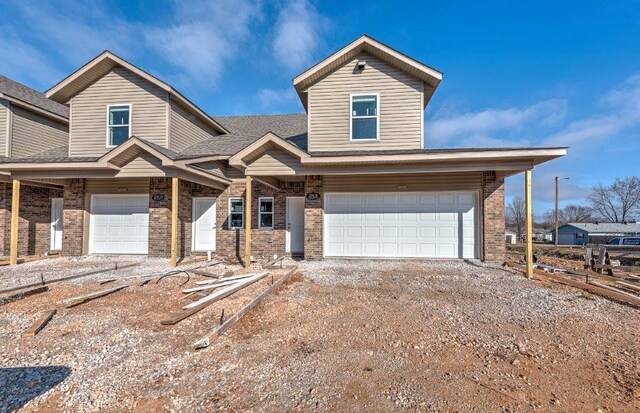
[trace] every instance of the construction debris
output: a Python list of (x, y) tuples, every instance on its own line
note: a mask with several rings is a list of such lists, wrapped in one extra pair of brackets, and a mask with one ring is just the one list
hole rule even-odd
[(0, 305), (4, 305), (33, 295), (45, 292), (49, 290), (49, 286), (40, 286), (29, 290), (23, 291), (7, 296), (0, 298)]
[[(230, 318), (223, 322), (202, 338), (195, 343), (194, 346), (196, 350), (208, 347), (213, 342), (220, 336), (223, 334), (241, 318), (262, 301), (287, 280), (296, 270), (298, 266), (295, 266), (283, 276), (264, 291)], [(221, 316), (221, 321), (223, 321), (223, 316)]]
[(241, 280), (241, 281), (221, 290), (211, 294), (197, 301), (187, 305), (182, 308), (186, 310), (194, 308), (202, 304), (210, 302), (214, 302), (227, 297), (244, 288), (266, 277), (270, 273), (266, 272), (262, 272), (264, 273), (259, 273), (249, 278)]
[(52, 319), (56, 312), (55, 308), (54, 310), (49, 311), (44, 314), (33, 323), (28, 329), (23, 332), (22, 337), (25, 338), (34, 336), (45, 327), (48, 322)]
[[(59, 253), (55, 252), (54, 253), (50, 253), (38, 255), (29, 256), (17, 259), (18, 264), (35, 261), (48, 259), (57, 258), (59, 257)], [(3, 260), (1, 261), (0, 262), (0, 266), (5, 266), (10, 265), (10, 261), (8, 260)]]
[(129, 284), (125, 284), (111, 288), (91, 293), (66, 299), (62, 301), (66, 308), (74, 307), (104, 296), (108, 295), (121, 290), (125, 288), (129, 287)]
[(242, 274), (233, 276), (223, 277), (220, 278), (215, 280), (210, 280), (196, 281), (195, 284), (198, 285), (216, 284), (222, 282), (228, 281), (231, 280), (235, 280), (244, 278), (248, 278), (252, 276), (256, 275), (256, 273), (250, 273), (246, 274)]

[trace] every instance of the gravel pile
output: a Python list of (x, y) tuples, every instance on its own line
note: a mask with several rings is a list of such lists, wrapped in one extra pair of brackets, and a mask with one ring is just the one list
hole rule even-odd
[(528, 280), (513, 272), (473, 262), (445, 261), (328, 261), (299, 263), (301, 272), (255, 309), (208, 349), (196, 353), (190, 345), (217, 322), (224, 307), (227, 318), (264, 286), (231, 297), (225, 304), (202, 312), (174, 326), (160, 326), (159, 321), (176, 309), (184, 277), (174, 277), (158, 284), (126, 290), (60, 314), (34, 339), (22, 340), (19, 334), (35, 319), (35, 315), (67, 296), (96, 288), (91, 284), (66, 284), (53, 287), (50, 292), (5, 305), (0, 313), (0, 400), (11, 400), (0, 412), (21, 406), (25, 411), (61, 410), (72, 411), (343, 411), (358, 412), (381, 411), (637, 411), (640, 407), (640, 378), (638, 374), (640, 318), (636, 310), (570, 288)]

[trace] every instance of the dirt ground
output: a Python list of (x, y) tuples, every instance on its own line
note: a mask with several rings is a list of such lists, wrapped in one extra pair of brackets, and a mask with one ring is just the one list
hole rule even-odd
[(180, 290), (187, 277), (178, 275), (143, 287), (135, 286), (72, 309), (61, 309), (48, 326), (33, 339), (21, 339), (21, 333), (43, 312), (59, 305), (61, 299), (100, 288), (94, 280), (53, 285), (50, 291), (0, 306), (0, 411), (150, 411), (341, 411), (370, 412), (374, 411), (497, 412), (509, 411), (640, 412), (640, 310), (553, 283), (528, 280), (510, 270), (457, 261), (328, 261), (301, 264), (295, 276), (209, 347), (195, 352), (191, 344), (217, 324), (223, 308), (228, 317), (270, 283), (257, 284), (173, 326), (162, 326), (159, 322), (186, 302)]

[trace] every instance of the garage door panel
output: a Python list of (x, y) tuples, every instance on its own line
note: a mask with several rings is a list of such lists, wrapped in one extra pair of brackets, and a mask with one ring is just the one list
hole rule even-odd
[(148, 254), (148, 249), (149, 220), (148, 211), (149, 200), (147, 195), (93, 195), (91, 199), (90, 232), (90, 241), (89, 252), (101, 254)]
[(411, 193), (375, 194), (325, 194), (325, 256), (417, 257), (452, 258), (475, 258), (476, 252), (475, 240), (477, 232), (475, 220), (475, 210), (476, 196), (472, 193)]

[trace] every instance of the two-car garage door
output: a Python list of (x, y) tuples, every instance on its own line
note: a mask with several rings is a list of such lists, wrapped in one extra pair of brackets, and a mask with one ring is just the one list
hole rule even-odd
[(475, 192), (452, 193), (418, 192), (416, 193), (326, 193), (324, 203), (324, 215), (325, 229), (324, 254), (328, 257), (409, 257), (432, 258), (476, 258), (476, 196)]
[(90, 211), (90, 230), (89, 253), (96, 254), (148, 254), (149, 211), (149, 195), (92, 195)]

